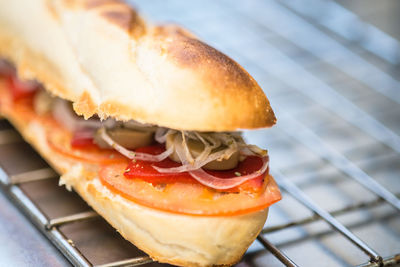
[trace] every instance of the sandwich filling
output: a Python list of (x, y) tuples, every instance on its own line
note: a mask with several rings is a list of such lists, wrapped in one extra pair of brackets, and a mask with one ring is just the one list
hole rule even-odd
[[(96, 119), (85, 120), (75, 114), (72, 110), (72, 105), (63, 99), (55, 99), (53, 103), (48, 105), (54, 106), (51, 110), (54, 117), (59, 123), (74, 133), (74, 137), (71, 144), (76, 147), (88, 145), (93, 145), (103, 149), (112, 149), (131, 160), (138, 160), (155, 163), (168, 159), (181, 164), (173, 167), (162, 167), (152, 164), (153, 168), (160, 174), (176, 174), (186, 172), (200, 183), (211, 188), (221, 190), (230, 189), (259, 176), (267, 171), (269, 159), (267, 151), (261, 149), (256, 146), (246, 144), (238, 132), (231, 133), (225, 132), (203, 132), (181, 131), (142, 124), (134, 121), (120, 122), (110, 119), (103, 121)], [(261, 162), (260, 168), (251, 173), (234, 172), (231, 177), (221, 178), (211, 174), (207, 170), (223, 172), (234, 169), (249, 156), (259, 157)], [(154, 144), (158, 144), (164, 147), (164, 151), (158, 154), (140, 152), (136, 150)], [(35, 110), (42, 109), (40, 101), (35, 101)]]
[[(110, 119), (103, 121), (97, 118), (86, 120), (76, 115), (72, 109), (72, 104), (65, 100), (51, 96), (43, 89), (34, 96), (34, 108), (37, 113), (50, 112), (56, 120), (75, 135), (71, 142), (72, 146), (77, 147), (91, 145), (104, 149), (113, 149), (130, 160), (138, 160), (150, 162), (160, 162), (168, 158), (181, 165), (174, 167), (160, 167), (155, 164), (151, 165), (156, 171), (162, 174), (176, 174), (186, 172), (201, 184), (219, 190), (230, 189), (265, 173), (268, 167), (268, 152), (256, 146), (246, 144), (239, 132), (206, 132), (182, 131), (138, 123), (134, 121), (120, 122)], [(221, 178), (211, 174), (205, 170), (225, 171), (237, 168), (238, 164), (250, 156), (259, 157), (262, 163), (260, 168), (251, 173), (235, 172), (231, 177)], [(153, 154), (135, 151), (139, 148), (151, 145), (155, 143), (165, 146), (165, 151), (158, 154)]]
[[(20, 81), (12, 68), (0, 64), (0, 70), (8, 88), (9, 102), (0, 90), (0, 111), (5, 114), (9, 105), (14, 112), (22, 112), (27, 118), (39, 120), (50, 129), (47, 134), (48, 145), (54, 151), (68, 158), (99, 166), (99, 177), (105, 186), (136, 202), (163, 210), (182, 213), (209, 215), (234, 214), (253, 211), (267, 207), (280, 199), (279, 190), (269, 173), (269, 159), (267, 151), (253, 145), (246, 144), (239, 132), (208, 132), (182, 131), (140, 123), (133, 121), (121, 122), (110, 118), (102, 121), (98, 118), (84, 119), (76, 115), (70, 102), (50, 95), (39, 83)], [(176, 197), (173, 192), (183, 185), (185, 192)], [(203, 208), (212, 200), (213, 208)], [(235, 207), (229, 208), (230, 203), (236, 203)], [(237, 201), (232, 202), (232, 193)]]

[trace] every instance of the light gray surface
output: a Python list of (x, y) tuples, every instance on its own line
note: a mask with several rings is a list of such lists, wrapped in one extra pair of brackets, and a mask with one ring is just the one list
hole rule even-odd
[(60, 252), (26, 219), (16, 207), (12, 205), (6, 197), (2, 194), (0, 194), (0, 267), (23, 266), (70, 266), (70, 264)]

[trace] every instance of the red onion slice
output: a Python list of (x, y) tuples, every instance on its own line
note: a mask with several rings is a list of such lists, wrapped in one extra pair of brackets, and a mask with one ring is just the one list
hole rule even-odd
[(103, 126), (108, 127), (112, 127), (115, 125), (115, 121), (110, 118), (104, 121), (92, 119), (85, 120), (84, 118), (78, 116), (72, 111), (70, 106), (71, 104), (67, 101), (60, 99), (56, 99), (54, 105), (52, 112), (54, 118), (67, 129), (72, 132), (83, 129), (90, 128), (95, 130)]
[[(164, 168), (155, 166), (152, 167), (161, 173), (174, 173), (185, 172), (198, 169), (212, 161), (216, 160), (222, 156), (224, 152), (220, 151), (213, 154), (209, 156), (204, 160), (200, 162), (195, 162), (191, 164), (187, 162), (185, 164), (183, 160), (182, 162), (182, 166), (168, 168)], [(179, 151), (178, 149), (177, 152)]]
[(166, 128), (159, 127), (156, 131), (154, 136), (155, 140), (159, 143), (165, 143), (168, 135), (169, 134), (173, 133), (175, 131), (170, 130)]
[(10, 75), (15, 74), (15, 70), (13, 66), (7, 61), (2, 59), (0, 59), (0, 75)]
[[(211, 154), (212, 149), (216, 147), (212, 146), (206, 146), (205, 150), (197, 157), (194, 159), (188, 159), (187, 154), (188, 152), (187, 147), (184, 140), (180, 142), (176, 135), (174, 144), (175, 150), (183, 166), (174, 167), (170, 168), (163, 168), (156, 166), (152, 167), (161, 173), (174, 173), (185, 172), (198, 169), (202, 167), (212, 161), (216, 160), (220, 158), (226, 154), (226, 150), (219, 151)], [(235, 151), (231, 151), (232, 152), (228, 154), (229, 158)]]
[(32, 92), (38, 89), (40, 85), (39, 84), (37, 81), (33, 80), (23, 80), (19, 79), (16, 75), (12, 75), (11, 77), (13, 86), (17, 88), (18, 88), (18, 90), (25, 92)]
[(122, 146), (116, 142), (107, 134), (105, 129), (101, 128), (100, 130), (100, 134), (103, 140), (109, 145), (123, 155), (130, 159), (134, 159), (153, 162), (157, 162), (161, 161), (165, 159), (171, 154), (173, 153), (174, 149), (173, 145), (167, 150), (157, 155), (154, 155), (146, 153), (135, 152), (127, 149)]
[(74, 133), (74, 137), (78, 139), (93, 138), (96, 131), (94, 130), (96, 129), (88, 128), (84, 128), (79, 130)]
[(246, 175), (238, 177), (226, 178), (220, 178), (209, 174), (202, 169), (201, 168), (196, 170), (189, 171), (189, 174), (200, 183), (208, 187), (216, 189), (221, 190), (229, 189), (237, 186), (247, 181), (255, 178), (266, 172), (269, 165), (269, 159), (267, 155), (261, 159), (263, 159), (263, 164), (261, 168), (251, 174)]
[(139, 160), (155, 162), (159, 162), (165, 159), (171, 154), (172, 154), (174, 149), (175, 148), (171, 147), (170, 148), (162, 153), (158, 154), (159, 155), (154, 155), (146, 153), (134, 152), (135, 154), (134, 158)]
[(70, 107), (70, 103), (66, 101), (58, 98), (55, 102), (54, 107), (52, 112), (55, 119), (69, 130), (73, 132), (79, 129), (86, 128), (99, 128), (102, 126), (102, 122), (99, 120), (86, 120), (77, 116), (78, 115), (74, 114)]

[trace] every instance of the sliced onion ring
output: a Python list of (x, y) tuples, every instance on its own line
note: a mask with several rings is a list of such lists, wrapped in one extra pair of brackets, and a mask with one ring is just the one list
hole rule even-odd
[[(204, 160), (201, 162), (192, 164), (182, 161), (182, 166), (167, 168), (163, 168), (155, 166), (152, 167), (161, 173), (176, 173), (189, 171), (198, 169), (212, 161), (216, 160), (221, 157), (221, 155), (225, 152), (221, 151), (213, 154), (209, 156)], [(177, 149), (178, 156), (182, 154), (178, 154), (179, 150), (179, 146), (178, 145), (176, 149)]]
[(255, 178), (261, 175), (267, 171), (269, 164), (269, 158), (270, 157), (266, 156), (262, 158), (263, 160), (263, 164), (261, 168), (251, 174), (246, 175), (238, 177), (224, 178), (220, 178), (209, 174), (202, 169), (201, 168), (196, 170), (189, 171), (189, 174), (200, 183), (208, 187), (216, 189), (221, 190), (229, 189), (237, 186), (247, 181)]
[(157, 155), (154, 155), (146, 153), (135, 152), (127, 149), (122, 146), (113, 140), (107, 133), (104, 127), (99, 130), (100, 131), (100, 135), (105, 142), (120, 153), (130, 159), (134, 159), (153, 162), (157, 162), (161, 161), (165, 159), (171, 154), (173, 153), (174, 149), (173, 145), (167, 150)]
[(70, 103), (64, 100), (60, 99), (56, 99), (53, 110), (53, 115), (56, 120), (63, 125), (69, 130), (73, 132), (79, 129), (84, 128), (98, 128), (102, 126), (102, 122), (99, 120), (84, 120), (83, 118), (79, 118), (76, 114), (74, 114), (70, 107)]
[[(189, 168), (188, 171), (191, 176), (200, 183), (208, 187), (216, 189), (221, 190), (229, 189), (237, 186), (247, 181), (255, 178), (261, 175), (267, 171), (269, 164), (269, 157), (267, 156), (262, 157), (263, 163), (262, 167), (258, 170), (250, 174), (238, 177), (225, 178), (221, 178), (211, 175), (206, 172), (201, 168), (193, 169)], [(174, 146), (172, 146), (167, 150), (160, 154), (156, 155), (151, 155), (153, 154), (135, 152), (127, 149), (115, 142), (106, 132), (105, 128), (100, 128), (100, 134), (104, 141), (109, 145), (115, 149), (120, 153), (130, 159), (135, 159), (154, 162), (158, 162), (163, 160), (173, 153), (174, 149)], [(171, 173), (175, 168), (165, 169), (154, 166), (152, 167), (161, 172), (166, 172)], [(185, 168), (188, 168), (187, 164)]]
[(168, 135), (173, 133), (176, 131), (173, 131), (173, 130), (161, 127), (160, 127), (156, 130), (154, 139), (159, 143), (165, 143)]
[[(174, 167), (170, 168), (163, 168), (155, 166), (152, 167), (161, 173), (172, 173), (185, 172), (198, 169), (202, 167), (210, 162), (224, 158), (229, 158), (236, 151), (235, 147), (229, 147), (223, 150), (211, 153), (214, 148), (219, 144), (213, 141), (213, 145), (210, 145), (203, 140), (200, 140), (204, 143), (205, 149), (194, 160), (190, 154), (190, 159), (188, 155), (189, 154), (187, 144), (183, 136), (183, 131), (182, 134), (182, 140), (178, 138), (177, 134), (174, 139), (174, 144), (175, 150), (183, 166)], [(234, 146), (234, 144), (231, 145)]]
[(74, 137), (79, 139), (92, 138), (93, 138), (95, 133), (95, 129), (91, 128), (83, 128), (74, 132)]

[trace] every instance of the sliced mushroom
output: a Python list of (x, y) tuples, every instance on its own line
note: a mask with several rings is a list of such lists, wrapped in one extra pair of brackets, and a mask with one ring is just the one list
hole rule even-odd
[[(130, 149), (134, 149), (152, 144), (153, 140), (153, 133), (149, 131), (139, 131), (126, 128), (114, 128), (106, 131), (112, 139), (117, 143), (126, 148)], [(111, 148), (101, 137), (99, 131), (95, 134), (94, 141), (97, 145), (103, 148)]]
[(154, 132), (157, 130), (157, 126), (152, 125), (148, 124), (144, 124), (131, 120), (130, 121), (122, 122), (122, 127), (138, 131), (145, 131)]
[[(227, 170), (232, 169), (236, 167), (239, 161), (239, 152), (237, 151), (231, 155), (228, 159), (216, 160), (210, 162), (203, 166), (202, 168), (209, 170)], [(204, 149), (204, 144), (200, 141), (194, 140), (189, 138), (186, 142), (188, 147), (191, 154), (194, 158), (198, 156)], [(166, 145), (167, 150), (172, 145), (175, 138), (178, 138), (180, 142), (182, 142), (182, 138), (180, 134), (177, 135), (175, 134), (167, 136)], [(181, 162), (176, 152), (175, 151), (168, 157), (172, 160), (176, 162)], [(220, 147), (213, 150), (213, 152), (219, 151), (224, 147)]]

